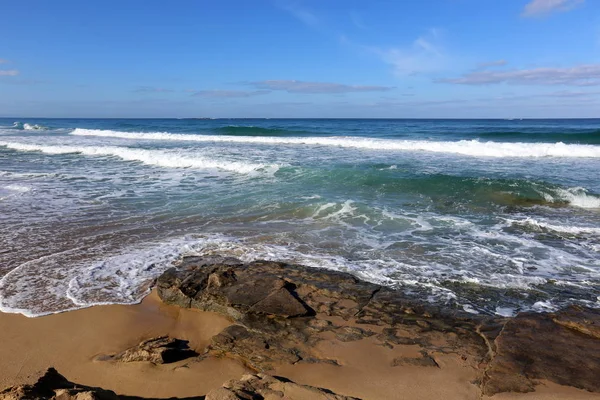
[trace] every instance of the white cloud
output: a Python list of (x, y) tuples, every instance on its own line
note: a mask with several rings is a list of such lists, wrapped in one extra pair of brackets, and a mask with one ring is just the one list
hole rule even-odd
[(445, 57), (438, 43), (439, 33), (437, 29), (431, 29), (427, 34), (419, 37), (412, 42), (410, 46), (404, 47), (392, 47), (386, 48), (374, 47), (368, 48), (373, 52), (379, 55), (384, 62), (392, 65), (396, 74), (401, 76), (433, 71), (438, 70), (445, 63)]
[(19, 72), (18, 70), (0, 70), (0, 76), (16, 76), (20, 73)]
[(555, 12), (564, 12), (569, 10), (582, 3), (586, 0), (531, 0), (525, 7), (521, 15), (524, 17), (532, 17), (546, 15)]
[(203, 97), (210, 98), (242, 98), (251, 97), (268, 94), (271, 91), (267, 90), (246, 91), (232, 90), (202, 90), (198, 91), (193, 91), (193, 96)]
[(558, 85), (581, 86), (596, 86), (600, 85), (600, 64), (587, 64), (566, 68), (547, 68), (518, 69), (503, 71), (476, 71), (465, 74), (462, 77), (439, 80), (436, 82), (472, 85), (498, 84), (503, 83), (510, 84), (533, 85)]
[(8, 63), (8, 60), (4, 59), (0, 59), (0, 64)]
[(313, 27), (319, 25), (319, 18), (312, 12), (307, 9), (300, 6), (297, 2), (293, 1), (279, 1), (278, 4), (280, 8), (286, 11), (290, 14), (295, 18), (306, 25)]
[(286, 91), (291, 93), (330, 94), (335, 94), (355, 92), (372, 92), (385, 91), (393, 89), (392, 87), (378, 86), (346, 85), (346, 84), (323, 82), (310, 82), (291, 80), (264, 80), (266, 81), (250, 82), (250, 84), (260, 89), (277, 90)]

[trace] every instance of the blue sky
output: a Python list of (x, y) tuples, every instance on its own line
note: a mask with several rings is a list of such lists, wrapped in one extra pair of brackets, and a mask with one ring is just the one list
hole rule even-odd
[(286, 117), (491, 118), (600, 117), (600, 1), (592, 0), (311, 0), (173, 0), (88, 0), (0, 0), (2, 19), (0, 31), (0, 116), (25, 117)]

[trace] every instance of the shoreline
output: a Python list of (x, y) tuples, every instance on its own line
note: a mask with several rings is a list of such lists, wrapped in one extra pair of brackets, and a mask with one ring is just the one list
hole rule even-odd
[[(53, 367), (73, 383), (112, 390), (120, 395), (160, 398), (203, 396), (230, 380), (236, 380), (245, 374), (265, 371), (300, 384), (328, 389), (338, 394), (365, 399), (427, 399), (431, 398), (462, 399), (488, 398), (480, 388), (482, 362), (491, 365), (476, 334), (467, 332), (471, 323), (458, 315), (456, 327), (445, 317), (436, 316), (436, 311), (409, 305), (410, 313), (390, 313), (391, 308), (377, 309), (376, 299), (387, 293), (341, 273), (310, 270), (310, 277), (302, 267), (286, 265), (283, 286), (267, 297), (281, 299), (281, 291), (291, 284), (293, 297), (276, 304), (260, 301), (250, 308), (243, 306), (245, 299), (257, 295), (266, 296), (272, 287), (268, 280), (284, 268), (281, 264), (265, 262), (242, 265), (230, 260), (206, 260), (191, 259), (183, 262), (177, 271), (190, 275), (161, 276), (151, 294), (135, 305), (104, 305), (34, 318), (0, 312), (0, 388), (34, 383), (47, 368)], [(161, 336), (185, 340), (199, 356), (167, 364), (157, 364), (147, 361), (106, 361), (106, 357), (134, 347), (145, 340)], [(534, 391), (527, 393), (500, 392), (493, 395), (493, 399), (600, 399), (600, 394), (542, 379), (535, 379)], [(185, 307), (177, 302), (187, 300), (176, 293), (189, 294), (181, 279), (194, 283), (207, 268), (210, 273), (204, 292), (215, 291), (210, 299), (196, 297), (198, 304)], [(229, 296), (229, 303), (241, 302), (241, 306), (223, 308), (215, 302), (219, 293)], [(357, 284), (360, 290), (375, 291), (367, 300), (352, 292)], [(239, 335), (239, 327), (247, 327), (259, 337)], [(276, 310), (283, 318), (266, 309), (254, 314), (256, 304)], [(230, 289), (238, 286), (241, 300), (234, 301)], [(592, 350), (596, 351), (600, 345), (600, 338), (591, 337)], [(389, 323), (381, 319), (382, 312), (399, 319)], [(290, 348), (298, 354), (297, 359), (289, 360)], [(235, 271), (236, 282), (229, 281), (229, 271)], [(262, 340), (268, 342), (267, 350), (256, 345)], [(260, 293), (265, 278), (268, 282), (266, 293)], [(299, 310), (294, 298), (300, 302), (306, 312)], [(322, 285), (319, 291), (306, 288)], [(201, 310), (210, 306), (213, 311)], [(555, 349), (568, 353), (569, 349)]]

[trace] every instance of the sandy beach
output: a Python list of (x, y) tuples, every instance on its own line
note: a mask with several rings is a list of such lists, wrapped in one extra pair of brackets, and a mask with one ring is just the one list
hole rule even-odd
[[(160, 398), (204, 396), (230, 379), (239, 379), (243, 374), (256, 372), (239, 358), (226, 356), (195, 358), (159, 365), (144, 361), (136, 362), (101, 361), (108, 355), (118, 353), (147, 339), (164, 335), (189, 341), (190, 349), (202, 354), (213, 337), (233, 323), (231, 319), (217, 313), (183, 308), (162, 303), (155, 290), (138, 305), (109, 305), (35, 318), (12, 314), (0, 314), (0, 387), (32, 384), (49, 367), (53, 367), (70, 380), (78, 384), (112, 390), (120, 395)], [(485, 399), (476, 383), (478, 373), (475, 359), (466, 353), (462, 355), (441, 351), (428, 353), (435, 361), (431, 364), (414, 365), (398, 363), (393, 360), (418, 360), (422, 352), (418, 345), (383, 346), (378, 339), (383, 327), (369, 326), (375, 335), (357, 340), (342, 341), (331, 332), (322, 333), (312, 351), (323, 359), (336, 359), (336, 365), (321, 363), (275, 363), (269, 374), (287, 378), (297, 383), (328, 389), (338, 394), (365, 399)], [(553, 399), (598, 399), (600, 394), (541, 380), (533, 392), (525, 394), (505, 393), (495, 394), (494, 399), (548, 400)], [(315, 319), (329, 322), (342, 328), (359, 326), (355, 322), (318, 313)], [(441, 349), (449, 337), (442, 334), (433, 334)]]

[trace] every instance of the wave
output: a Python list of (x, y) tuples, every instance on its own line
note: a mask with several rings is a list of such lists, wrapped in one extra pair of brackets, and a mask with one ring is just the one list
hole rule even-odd
[(520, 220), (507, 219), (506, 222), (511, 225), (518, 225), (523, 226), (539, 231), (551, 231), (559, 233), (572, 234), (572, 235), (587, 234), (600, 235), (600, 227), (594, 227), (570, 226), (552, 224), (536, 220), (530, 217)]
[(13, 123), (13, 125), (9, 127), (14, 129), (21, 130), (48, 130), (49, 128), (45, 126), (37, 124), (22, 123), (22, 122), (17, 121)]
[(276, 128), (268, 128), (252, 126), (246, 126), (230, 125), (228, 126), (221, 127), (214, 129), (214, 130), (224, 135), (235, 136), (288, 136), (297, 135), (310, 132), (291, 130)]
[(24, 123), (23, 126), (23, 130), (47, 130), (48, 128), (44, 126), (36, 124), (31, 125), (33, 124)]
[(109, 146), (101, 147), (79, 146), (65, 146), (59, 145), (49, 146), (0, 141), (0, 146), (4, 146), (10, 149), (19, 151), (38, 152), (57, 155), (60, 154), (81, 154), (89, 156), (112, 156), (120, 158), (126, 161), (137, 161), (149, 165), (170, 168), (218, 169), (237, 173), (246, 174), (256, 171), (265, 171), (273, 173), (278, 170), (279, 166), (275, 164), (264, 164), (250, 163), (238, 161), (218, 161), (211, 159), (197, 156), (191, 157), (172, 152), (157, 150), (136, 149), (124, 147), (115, 147)]
[(263, 137), (185, 134), (179, 134), (163, 132), (149, 133), (86, 129), (77, 128), (69, 134), (77, 136), (107, 137), (140, 140), (149, 140), (205, 142), (280, 145), (306, 145), (390, 151), (420, 151), (456, 154), (477, 157), (555, 157), (578, 158), (600, 158), (600, 146), (589, 145), (557, 143), (487, 142), (481, 142), (477, 140), (441, 141), (408, 140), (386, 139), (376, 139), (360, 137)]
[(414, 174), (408, 175), (395, 169), (377, 168), (358, 170), (351, 168), (339, 168), (306, 173), (302, 178), (306, 180), (306, 186), (321, 185), (326, 180), (328, 186), (333, 190), (347, 191), (347, 187), (353, 187), (358, 194), (370, 196), (373, 192), (382, 195), (400, 196), (420, 202), (427, 198), (436, 206), (455, 211), (459, 209), (486, 209), (491, 204), (503, 207), (524, 207), (539, 206), (558, 207), (571, 206), (590, 209), (600, 209), (600, 195), (581, 187), (567, 187), (542, 181), (518, 178), (487, 178), (469, 177), (444, 174)]
[(569, 132), (538, 132), (516, 131), (497, 131), (478, 133), (474, 133), (473, 136), (484, 139), (490, 139), (527, 140), (536, 141), (543, 140), (547, 142), (562, 142), (588, 144), (600, 144), (600, 130), (594, 130), (592, 131), (567, 133)]

